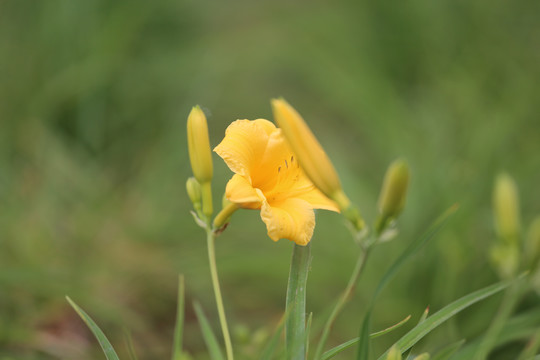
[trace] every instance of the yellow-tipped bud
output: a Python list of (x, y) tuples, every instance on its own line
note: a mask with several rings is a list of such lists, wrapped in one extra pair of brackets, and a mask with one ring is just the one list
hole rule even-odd
[(197, 180), (193, 177), (189, 177), (186, 183), (186, 188), (188, 196), (190, 199), (195, 209), (198, 213), (201, 209), (201, 187)]
[(409, 168), (406, 162), (403, 160), (398, 159), (391, 163), (385, 175), (378, 203), (379, 211), (382, 217), (387, 219), (397, 217), (401, 212), (405, 206), (406, 198), (410, 175)]
[(299, 163), (307, 176), (318, 189), (328, 197), (337, 202), (335, 198), (338, 192), (342, 192), (341, 183), (333, 165), (322, 147), (303, 119), (298, 112), (283, 99), (272, 99), (272, 105), (274, 118), (298, 159)]
[(395, 345), (393, 346), (392, 346), (388, 352), (386, 359), (387, 360), (402, 360), (402, 356), (401, 352), (397, 346)]
[(518, 191), (517, 187), (512, 177), (507, 174), (500, 174), (496, 179), (493, 196), (494, 213), (496, 229), (501, 239), (508, 243), (517, 243), (520, 232), (520, 215)]
[(430, 357), (429, 353), (423, 353), (414, 358), (414, 360), (429, 360), (430, 358)]
[(212, 180), (213, 173), (213, 167), (208, 132), (207, 120), (203, 112), (199, 106), (194, 106), (188, 117), (187, 126), (188, 143), (190, 159), (192, 170), (195, 177), (201, 185)]
[(213, 166), (209, 141), (207, 121), (205, 115), (199, 106), (195, 106), (189, 114), (187, 124), (188, 144), (191, 166), (194, 175), (201, 187), (202, 199), (202, 212), (209, 219), (213, 211), (211, 181), (213, 174)]

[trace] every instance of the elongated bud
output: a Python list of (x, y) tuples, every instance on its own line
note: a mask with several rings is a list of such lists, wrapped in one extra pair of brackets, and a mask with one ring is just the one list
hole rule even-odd
[(190, 199), (197, 213), (201, 210), (201, 187), (197, 180), (193, 177), (189, 177), (186, 183), (186, 188), (188, 196)]
[(209, 142), (208, 130), (206, 117), (199, 106), (195, 106), (189, 114), (187, 124), (188, 144), (191, 166), (194, 175), (201, 187), (202, 201), (202, 211), (209, 219), (213, 212), (211, 184), (211, 180), (213, 175), (213, 167), (211, 155), (211, 150)]
[(213, 174), (213, 167), (211, 155), (211, 150), (209, 142), (208, 129), (206, 117), (199, 106), (194, 106), (188, 117), (187, 125), (188, 143), (190, 159), (192, 170), (195, 177), (201, 185), (202, 184), (211, 181)]
[(396, 345), (395, 345), (391, 347), (387, 355), (386, 360), (402, 360), (402, 356), (400, 351)]
[(503, 279), (509, 279), (515, 276), (519, 267), (520, 261), (520, 255), (519, 250), (516, 244), (500, 243), (493, 246), (490, 253), (491, 261), (495, 269), (499, 275)]
[(299, 163), (308, 177), (316, 187), (328, 197), (334, 200), (337, 193), (342, 192), (341, 183), (333, 165), (324, 150), (298, 112), (283, 99), (272, 99), (272, 105), (274, 118), (295, 154), (298, 158)]
[(513, 179), (507, 174), (500, 174), (496, 179), (493, 196), (494, 213), (496, 229), (500, 238), (509, 243), (517, 243), (520, 232), (520, 215), (518, 191), (517, 187)]
[(540, 259), (540, 216), (537, 216), (533, 221), (529, 228), (529, 229), (525, 243), (525, 249), (524, 254), (527, 259), (528, 265), (533, 268), (536, 268)]
[(430, 358), (430, 357), (429, 353), (423, 353), (419, 355), (414, 358), (414, 360), (429, 360)]
[(410, 175), (408, 164), (403, 160), (399, 159), (391, 163), (385, 175), (378, 203), (379, 211), (383, 218), (394, 218), (398, 216), (405, 206), (406, 198)]

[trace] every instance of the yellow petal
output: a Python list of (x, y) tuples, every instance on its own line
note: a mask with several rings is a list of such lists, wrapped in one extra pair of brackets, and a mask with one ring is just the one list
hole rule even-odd
[(251, 185), (247, 179), (243, 176), (236, 174), (228, 181), (226, 188), (226, 198), (230, 201), (237, 204), (239, 206), (244, 208), (255, 209), (259, 209), (261, 206), (261, 200), (257, 192)]
[(240, 175), (250, 178), (250, 172), (254, 167), (258, 165), (265, 151), (270, 134), (276, 130), (275, 126), (269, 121), (262, 119), (252, 121), (246, 120), (238, 120), (234, 122), (227, 128), (225, 136), (223, 140), (214, 150), (226, 163), (231, 170)]
[(336, 203), (328, 198), (314, 186), (312, 186), (312, 190), (296, 196), (298, 198), (307, 201), (311, 206), (312, 208), (317, 209), (322, 209), (329, 210), (337, 212), (340, 212), (339, 208)]
[(312, 237), (315, 224), (315, 215), (309, 203), (304, 200), (296, 198), (290, 198), (280, 202), (270, 204), (264, 199), (261, 210), (261, 217), (267, 227), (267, 231), (269, 236), (272, 240), (277, 241), (282, 238), (289, 239), (299, 245), (306, 245)]

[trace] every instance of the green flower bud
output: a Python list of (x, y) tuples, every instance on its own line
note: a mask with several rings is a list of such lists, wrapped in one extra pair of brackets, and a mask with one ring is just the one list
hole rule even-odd
[(429, 360), (430, 358), (430, 357), (429, 353), (423, 353), (414, 358), (414, 360)]
[(387, 355), (386, 360), (402, 360), (402, 357), (401, 352), (397, 346), (395, 345), (391, 347)]
[(203, 111), (201, 110), (199, 106), (195, 106), (189, 114), (187, 123), (188, 145), (191, 165), (194, 176), (201, 184), (211, 181), (213, 174), (213, 167), (211, 155), (211, 150), (209, 141), (207, 121)]
[(494, 245), (491, 249), (490, 255), (491, 261), (494, 267), (502, 279), (508, 279), (514, 277), (516, 274), (519, 266), (520, 260), (520, 254), (518, 249), (515, 244), (509, 244), (499, 243), (501, 244)]
[(195, 209), (198, 213), (201, 209), (201, 187), (197, 180), (193, 177), (189, 177), (186, 183), (186, 188), (188, 196), (190, 199)]
[(500, 174), (496, 179), (494, 188), (493, 199), (494, 213), (496, 230), (501, 239), (508, 243), (513, 243), (517, 244), (520, 232), (520, 215), (518, 191), (517, 187), (513, 179), (507, 174)]
[(382, 216), (386, 218), (394, 218), (398, 216), (405, 206), (406, 198), (410, 175), (407, 163), (403, 160), (400, 159), (393, 162), (389, 167), (385, 175), (378, 203), (379, 211)]
[(195, 177), (201, 186), (202, 200), (202, 210), (208, 219), (213, 212), (211, 181), (213, 174), (213, 166), (209, 141), (207, 122), (205, 115), (199, 106), (194, 106), (188, 117), (187, 125), (188, 145), (191, 165), (193, 173)]

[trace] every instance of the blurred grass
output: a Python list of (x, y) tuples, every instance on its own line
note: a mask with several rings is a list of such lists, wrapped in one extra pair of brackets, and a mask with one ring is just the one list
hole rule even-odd
[[(185, 120), (191, 106), (199, 103), (208, 113), (212, 144), (220, 142), (227, 124), (238, 118), (270, 117), (269, 98), (282, 95), (304, 115), (335, 162), (345, 186), (369, 220), (373, 220), (379, 187), (386, 165), (397, 156), (406, 157), (414, 170), (408, 205), (400, 221), (402, 237), (374, 252), (347, 316), (339, 318), (331, 340), (334, 344), (357, 335), (363, 307), (386, 265), (443, 210), (456, 201), (462, 205), (458, 216), (382, 295), (374, 313), (374, 329), (386, 327), (410, 313), (418, 317), (428, 304), (434, 309), (495, 280), (485, 258), (493, 237), (490, 204), (493, 177), (503, 168), (514, 176), (520, 186), (525, 225), (539, 212), (540, 126), (540, 47), (539, 2), (410, 1), (406, 3), (344, 1), (278, 2), (102, 1), (73, 2), (56, 0), (37, 2), (6, 0), (0, 2), (0, 356), (31, 359), (95, 357), (99, 348), (64, 300), (66, 293), (91, 314), (115, 344), (121, 342), (123, 325), (131, 330), (141, 358), (166, 358), (172, 341), (177, 273), (186, 273), (187, 304), (197, 297), (215, 320), (203, 235), (191, 218), (183, 184), (190, 173), (185, 145)], [(218, 264), (230, 321), (253, 329), (276, 324), (283, 308), (291, 245), (287, 241), (271, 242), (256, 211), (236, 213), (228, 230), (217, 240)], [(314, 332), (352, 269), (356, 251), (337, 215), (320, 212), (313, 242), (313, 265), (309, 280), (308, 309), (314, 312)], [(430, 349), (484, 330), (497, 303), (494, 299), (460, 317), (431, 336)], [(192, 309), (187, 309), (185, 349), (195, 354), (205, 351)], [(214, 190), (221, 193), (231, 172), (216, 158)], [(391, 337), (376, 340), (376, 350), (386, 349)]]

